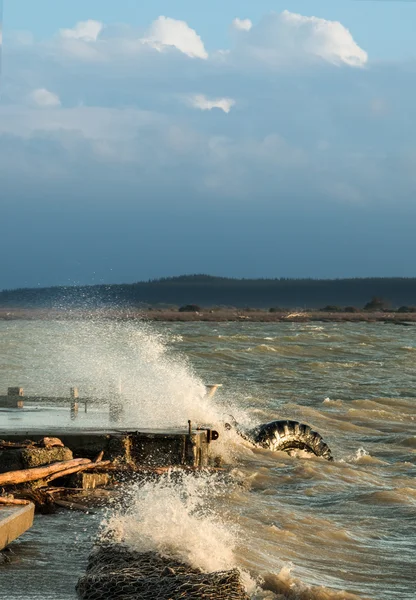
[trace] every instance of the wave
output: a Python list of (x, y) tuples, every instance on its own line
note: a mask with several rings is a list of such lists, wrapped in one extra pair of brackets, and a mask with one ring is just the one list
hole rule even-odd
[(340, 400), (333, 400), (328, 397), (324, 399), (322, 403), (328, 406), (338, 407), (337, 408), (344, 406), (343, 405), (343, 401), (339, 399)]
[(412, 488), (397, 488), (390, 490), (382, 490), (363, 495), (360, 499), (360, 502), (367, 504), (380, 505), (393, 505), (416, 506), (416, 490)]
[(353, 464), (364, 465), (384, 465), (389, 464), (384, 461), (375, 457), (371, 456), (369, 452), (365, 448), (361, 447), (355, 452), (355, 454), (351, 456), (346, 461)]
[(250, 347), (246, 349), (246, 352), (262, 352), (260, 353), (267, 352), (278, 352), (280, 351), (276, 348), (266, 344), (261, 344), (259, 345), (254, 347)]
[(416, 449), (416, 436), (411, 436), (413, 437), (406, 438), (398, 442), (399, 443), (405, 447), (414, 448)]
[(278, 574), (266, 573), (262, 578), (262, 588), (272, 592), (278, 596), (278, 598), (283, 598), (289, 600), (362, 600), (361, 597), (349, 592), (333, 590), (322, 586), (308, 586), (299, 579), (292, 577), (291, 572), (294, 566), (290, 564), (284, 566)]

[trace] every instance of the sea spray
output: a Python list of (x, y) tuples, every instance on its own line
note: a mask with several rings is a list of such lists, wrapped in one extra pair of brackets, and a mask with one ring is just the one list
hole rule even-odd
[[(91, 396), (118, 401), (124, 412), (119, 426), (149, 428), (185, 427), (190, 419), (194, 425), (208, 425), (218, 427), (228, 420), (228, 415), (231, 411), (240, 420), (247, 420), (242, 410), (231, 406), (226, 394), (221, 393), (222, 401), (207, 397), (204, 382), (198, 377), (187, 358), (173, 347), (172, 336), (159, 330), (154, 325), (139, 321), (125, 322), (104, 319), (93, 316), (82, 321), (56, 322), (44, 343), (50, 353), (53, 347), (53, 362), (42, 361), (42, 381), (37, 382), (39, 371), (34, 363), (31, 383), (37, 393), (54, 395), (63, 394), (72, 386), (79, 387), (81, 396)], [(42, 354), (42, 339), (37, 336), (37, 354)]]
[(240, 533), (237, 525), (220, 516), (213, 506), (214, 501), (220, 496), (226, 494), (226, 485), (218, 475), (206, 473), (196, 475), (172, 471), (159, 479), (129, 486), (127, 490), (126, 508), (118, 508), (108, 516), (103, 525), (102, 538), (124, 544), (139, 552), (151, 551), (168, 558), (175, 558), (193, 567), (208, 572), (231, 569), (237, 566), (234, 552)]

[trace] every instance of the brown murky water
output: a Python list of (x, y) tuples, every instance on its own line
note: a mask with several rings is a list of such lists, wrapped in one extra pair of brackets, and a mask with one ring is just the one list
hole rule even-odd
[[(146, 326), (142, 324), (29, 322), (0, 322), (0, 391), (10, 385), (23, 385), (28, 393), (63, 393), (71, 385), (78, 385), (86, 393), (105, 394), (109, 385), (120, 380), (129, 404), (128, 424), (159, 426), (185, 423), (189, 417), (195, 422), (221, 422), (230, 413), (247, 426), (279, 418), (299, 420), (316, 428), (332, 449), (335, 462), (257, 450), (224, 436), (220, 448), (232, 470), (232, 482), (225, 485), (208, 477), (201, 483), (186, 481), (179, 487), (162, 481), (157, 488), (131, 489), (134, 518), (111, 514), (109, 518), (129, 535), (132, 543), (180, 553), (184, 546), (189, 549), (187, 558), (209, 570), (236, 563), (258, 583), (251, 586), (253, 598), (327, 599), (373, 598), (379, 600), (413, 600), (416, 596), (416, 328), (377, 324), (223, 324), (201, 323)], [(75, 599), (74, 586), (103, 516), (62, 514), (38, 518), (35, 527), (13, 546), (12, 563), (0, 568), (0, 597), (8, 600)], [(225, 384), (210, 404), (203, 397), (203, 382)], [(0, 412), (0, 424), (18, 427), (20, 416)], [(33, 411), (33, 420), (50, 422), (57, 414)], [(79, 426), (88, 419), (101, 418), (98, 413), (80, 417)], [(70, 416), (59, 414), (60, 424)]]

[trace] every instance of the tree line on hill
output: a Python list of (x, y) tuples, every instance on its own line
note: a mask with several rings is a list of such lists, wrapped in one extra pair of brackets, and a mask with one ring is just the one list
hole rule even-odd
[[(217, 306), (243, 308), (247, 307), (268, 309), (274, 307), (319, 309), (323, 308), (337, 310), (339, 306), (351, 310), (366, 308), (371, 310), (371, 298), (379, 303), (379, 309), (394, 308), (404, 311), (416, 305), (416, 278), (366, 278), (323, 280), (311, 279), (236, 279), (203, 275), (188, 275), (177, 277), (165, 278), (130, 284), (121, 284), (69, 287), (29, 288), (0, 291), (0, 308), (60, 308), (77, 307), (84, 308), (107, 307), (122, 307), (135, 308), (158, 305), (184, 306), (194, 304), (203, 307)], [(377, 306), (373, 306), (373, 310), (377, 310)]]

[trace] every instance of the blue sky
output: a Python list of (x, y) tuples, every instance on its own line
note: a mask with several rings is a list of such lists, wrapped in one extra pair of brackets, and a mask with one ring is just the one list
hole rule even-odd
[(319, 1), (196, 2), (191, 0), (141, 2), (98, 0), (59, 2), (55, 0), (5, 0), (2, 96), (0, 107), (0, 208), (2, 216), (0, 289), (26, 286), (131, 281), (169, 275), (198, 272), (243, 277), (415, 276), (416, 239), (413, 234), (416, 212), (416, 42), (414, 38), (416, 2)]

